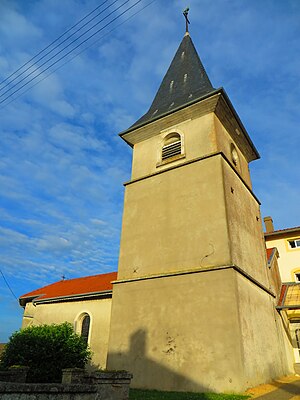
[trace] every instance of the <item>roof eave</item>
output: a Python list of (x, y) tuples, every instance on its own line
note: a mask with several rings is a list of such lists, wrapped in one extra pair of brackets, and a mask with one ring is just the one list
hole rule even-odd
[(252, 160), (259, 159), (260, 156), (249, 135), (240, 118), (230, 100), (224, 88), (220, 87), (221, 88), (216, 89), (205, 95), (197, 98), (191, 101), (162, 114), (159, 115), (150, 120), (145, 121), (138, 125), (134, 125), (119, 134), (120, 137), (128, 144), (133, 148), (134, 144), (128, 141), (125, 136), (129, 133), (141, 128), (147, 125), (172, 114), (176, 112), (192, 105), (199, 102), (209, 98), (217, 94), (221, 94), (225, 102), (229, 108), (233, 115), (245, 138), (252, 150), (253, 154)]
[(300, 227), (294, 227), (296, 228), (284, 229), (286, 230), (281, 230), (270, 232), (265, 232), (264, 235), (266, 237), (277, 236), (284, 235), (296, 232), (300, 232)]
[(279, 310), (287, 310), (285, 311), (292, 310), (296, 310), (300, 309), (300, 305), (291, 305), (287, 306), (276, 306), (276, 309)]
[(189, 102), (175, 108), (167, 112), (161, 114), (156, 117), (154, 117), (150, 120), (145, 121), (137, 125), (133, 125), (124, 131), (122, 131), (119, 135), (124, 141), (132, 147), (133, 147), (133, 144), (127, 141), (124, 137), (124, 135), (156, 121), (167, 116), (172, 114), (180, 110), (185, 108), (198, 102), (206, 99), (216, 94), (220, 93), (224, 89), (222, 88), (218, 88), (207, 94), (203, 96), (196, 98)]
[(261, 158), (259, 153), (251, 139), (248, 133), (239, 116), (235, 109), (226, 92), (224, 88), (222, 87), (221, 86), (220, 90), (223, 95), (227, 103), (227, 104), (234, 115), (238, 124), (241, 128), (249, 144), (254, 152), (256, 156), (256, 159), (260, 159)]
[(19, 302), (22, 307), (25, 307), (27, 303), (31, 302), (34, 304), (50, 303), (57, 302), (67, 301), (71, 301), (79, 299), (91, 298), (100, 297), (104, 297), (112, 294), (112, 290), (108, 290), (96, 292), (90, 292), (79, 294), (75, 294), (63, 296), (57, 296), (48, 298), (48, 297), (43, 299), (42, 296), (46, 296), (44, 294), (40, 294), (36, 296), (31, 296), (19, 298)]
[(36, 298), (40, 297), (42, 295), (40, 294), (33, 296), (23, 296), (19, 298), (19, 303), (21, 307), (25, 308), (26, 304), (33, 301)]

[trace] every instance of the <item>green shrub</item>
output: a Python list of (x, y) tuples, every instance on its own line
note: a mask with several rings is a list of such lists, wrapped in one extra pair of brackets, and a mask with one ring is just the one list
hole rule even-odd
[(249, 399), (250, 396), (244, 395), (225, 394), (205, 393), (176, 392), (167, 392), (151, 390), (130, 389), (130, 393), (129, 398), (131, 400), (244, 400)]
[(91, 359), (91, 353), (85, 342), (79, 335), (75, 334), (70, 323), (64, 323), (57, 325), (54, 324), (50, 325), (32, 326), (16, 332), (11, 336), (5, 348), (1, 358), (1, 368), (8, 368), (16, 364), (30, 367), (27, 378), (27, 382), (61, 382), (62, 368), (84, 368), (85, 364)]

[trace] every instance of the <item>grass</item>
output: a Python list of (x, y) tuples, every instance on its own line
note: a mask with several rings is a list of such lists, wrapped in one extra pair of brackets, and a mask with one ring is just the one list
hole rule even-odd
[(129, 399), (132, 400), (242, 400), (249, 399), (250, 396), (241, 395), (225, 394), (205, 393), (201, 393), (177, 392), (166, 392), (151, 390), (130, 389), (130, 394)]

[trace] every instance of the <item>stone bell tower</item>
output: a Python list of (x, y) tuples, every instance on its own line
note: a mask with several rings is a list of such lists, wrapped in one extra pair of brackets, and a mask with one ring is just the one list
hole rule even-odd
[(114, 285), (108, 359), (108, 369), (127, 369), (133, 373), (133, 387), (180, 391), (240, 391), (289, 372), (289, 366), (284, 348), (285, 340), (274, 306), (275, 295), (269, 283), (260, 213), (260, 203), (252, 191), (248, 163), (260, 157), (223, 88), (214, 89), (187, 31), (148, 112), (120, 136), (133, 148), (132, 174), (130, 182), (125, 183), (125, 194), (118, 277)]

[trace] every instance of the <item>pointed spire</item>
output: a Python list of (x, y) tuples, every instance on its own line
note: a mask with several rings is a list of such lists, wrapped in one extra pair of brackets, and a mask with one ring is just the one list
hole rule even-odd
[[(136, 126), (150, 122), (155, 119), (178, 108), (182, 107), (206, 95), (215, 90), (212, 85), (198, 55), (188, 31), (187, 31), (177, 51), (163, 80), (148, 112), (135, 123), (130, 129)], [(185, 24), (188, 26), (188, 22)]]

